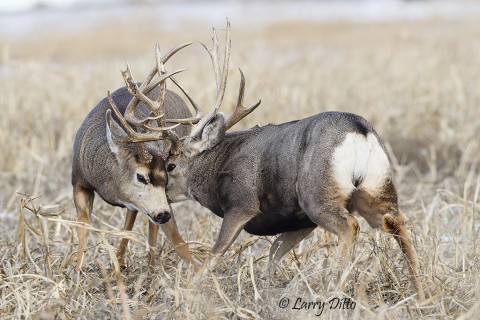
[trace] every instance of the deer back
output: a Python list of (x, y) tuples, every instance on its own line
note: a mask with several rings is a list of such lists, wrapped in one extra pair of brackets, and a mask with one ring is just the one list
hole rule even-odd
[[(367, 152), (363, 155), (359, 154), (360, 159), (351, 159), (347, 155), (340, 160), (342, 149), (353, 155), (356, 150), (346, 150), (353, 147), (344, 143), (353, 137), (361, 142), (370, 143), (368, 139), (373, 139), (376, 147), (384, 156), (384, 164), (389, 165), (384, 146), (371, 125), (363, 118), (353, 114), (337, 112), (326, 112), (307, 118), (278, 125), (269, 125), (236, 132), (227, 132), (217, 145), (197, 156), (189, 162), (187, 173), (188, 188), (193, 192), (194, 198), (221, 217), (229, 208), (240, 207), (244, 210), (259, 211), (270, 214), (276, 221), (271, 223), (272, 230), (259, 230), (251, 233), (264, 234), (274, 234), (287, 231), (296, 226), (281, 223), (284, 216), (286, 221), (294, 214), (301, 211), (297, 188), (300, 178), (305, 186), (303, 190), (317, 194), (320, 199), (334, 188), (341, 188), (347, 185), (352, 188), (362, 182), (366, 175), (366, 168), (361, 166), (372, 160)], [(359, 167), (351, 167), (350, 160), (355, 160)], [(390, 174), (388, 170), (379, 174)], [(342, 191), (348, 194), (351, 189)]]

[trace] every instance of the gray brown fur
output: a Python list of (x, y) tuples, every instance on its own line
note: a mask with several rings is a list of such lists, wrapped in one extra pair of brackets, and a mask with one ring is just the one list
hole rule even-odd
[[(125, 206), (118, 201), (130, 199), (131, 195), (122, 194), (123, 189), (118, 187), (123, 184), (124, 173), (119, 171), (117, 159), (111, 152), (108, 146), (106, 135), (106, 120), (105, 113), (110, 107), (107, 98), (103, 98), (87, 116), (77, 132), (74, 142), (72, 172), (72, 186), (95, 190), (101, 198), (112, 205)], [(172, 91), (168, 91), (166, 97), (166, 117), (177, 118), (191, 117), (191, 113), (188, 107), (182, 99)], [(148, 150), (156, 156), (151, 166), (152, 172), (156, 170), (164, 170), (162, 155), (164, 140), (153, 143), (148, 143)], [(132, 97), (125, 86), (112, 93), (112, 97), (122, 114)], [(133, 144), (124, 146), (126, 155), (135, 158), (137, 152)], [(173, 130), (180, 136), (187, 134), (189, 127), (181, 125)], [(139, 103), (137, 110), (146, 114), (149, 110), (143, 103)], [(146, 96), (155, 99), (159, 92), (158, 87)]]
[(368, 175), (356, 177), (352, 174), (350, 183), (352, 192), (344, 194), (333, 169), (335, 165), (333, 155), (349, 134), (361, 137), (374, 136), (381, 156), (388, 160), (384, 146), (374, 129), (366, 120), (354, 114), (337, 112), (326, 112), (307, 118), (278, 125), (269, 125), (248, 130), (225, 133), (224, 118), (221, 113), (203, 128), (201, 135), (187, 138), (182, 146), (184, 151), (178, 156), (172, 155), (166, 163), (176, 163), (176, 169), (169, 173), (169, 181), (166, 194), (174, 201), (187, 198), (194, 199), (217, 215), (224, 218), (218, 238), (212, 250), (213, 255), (222, 255), (235, 240), (242, 228), (255, 235), (267, 235), (282, 234), (272, 246), (270, 255), (274, 264), (318, 225), (339, 237), (340, 251), (344, 254), (353, 246), (359, 225), (353, 214), (354, 210), (365, 218), (372, 227), (381, 228), (395, 236), (407, 258), (412, 279), (421, 300), (423, 296), (420, 283), (418, 259), (404, 227), (404, 218), (398, 210), (397, 197), (390, 170), (372, 190), (365, 190), (362, 183)]
[[(125, 226), (125, 230), (131, 230), (138, 211), (147, 211), (150, 221), (149, 244), (155, 247), (157, 225), (153, 225), (152, 222), (166, 223), (162, 227), (180, 256), (189, 262), (193, 261), (190, 254), (179, 233), (164, 191), (167, 180), (164, 157), (164, 141), (146, 143), (148, 151), (153, 155), (153, 160), (146, 164), (139, 161), (137, 148), (131, 143), (117, 144), (118, 149), (117, 153), (112, 152), (107, 139), (106, 112), (110, 107), (108, 100), (104, 97), (88, 115), (80, 127), (75, 138), (73, 151), (72, 182), (74, 193), (74, 200), (77, 211), (78, 221), (88, 223), (93, 204), (94, 191), (104, 200), (112, 205), (129, 208)], [(184, 118), (192, 116), (189, 109), (182, 99), (175, 92), (167, 91), (165, 103), (167, 109), (166, 117)], [(121, 113), (125, 112), (126, 107), (132, 98), (125, 86), (115, 91), (112, 96)], [(150, 181), (143, 194), (137, 194), (133, 187), (136, 170), (142, 170), (148, 177)], [(79, 251), (77, 255), (77, 270), (83, 265), (83, 251), (85, 247), (86, 229), (80, 227), (78, 231), (79, 241)], [(128, 240), (124, 239), (121, 244), (118, 254), (120, 262), (124, 263), (123, 257)], [(188, 133), (188, 127), (182, 125), (174, 129), (177, 135), (182, 136)], [(141, 102), (135, 111), (148, 115), (148, 108)], [(148, 94), (149, 98), (156, 99), (160, 90), (156, 88)], [(154, 265), (155, 252), (152, 247), (150, 254), (150, 264)], [(115, 122), (116, 127), (111, 130), (121, 130)], [(163, 205), (156, 206), (159, 202)]]

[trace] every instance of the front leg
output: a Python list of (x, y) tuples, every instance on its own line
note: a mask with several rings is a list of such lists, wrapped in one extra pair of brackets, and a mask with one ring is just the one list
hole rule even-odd
[(219, 257), (223, 256), (228, 249), (232, 244), (238, 236), (240, 232), (248, 221), (250, 221), (256, 214), (234, 211), (227, 211), (224, 215), (219, 235), (208, 257), (204, 263), (201, 274), (204, 275), (207, 269), (210, 270), (214, 269), (217, 263)]
[[(73, 198), (77, 213), (77, 221), (88, 224), (90, 221), (90, 216), (93, 207), (94, 193), (93, 189), (87, 189), (80, 186), (75, 186), (73, 192)], [(87, 233), (87, 229), (79, 225), (77, 229), (79, 242), (78, 247), (76, 268), (77, 272), (81, 270), (83, 264)]]
[(148, 227), (149, 235), (148, 233), (149, 253), (148, 258), (150, 270), (153, 272), (155, 270), (156, 262), (156, 246), (159, 227), (159, 226), (160, 225), (152, 223), (149, 219), (148, 223)]
[(173, 215), (172, 215), (170, 220), (166, 223), (161, 225), (162, 229), (164, 232), (168, 240), (177, 254), (186, 262), (192, 265), (194, 269), (194, 271), (198, 272), (198, 264), (194, 261), (192, 256), (187, 245), (181, 236), (178, 229), (177, 224)]
[(247, 222), (257, 215), (259, 213), (244, 212), (231, 210), (226, 212), (222, 223), (219, 235), (214, 246), (211, 251), (211, 255), (204, 264), (211, 270), (215, 265), (216, 259), (224, 254), (232, 244), (239, 234)]
[[(121, 266), (126, 266), (125, 259), (124, 255), (125, 255), (126, 250), (129, 240), (128, 238), (122, 238), (120, 245), (117, 252), (117, 257), (118, 261)], [(135, 222), (137, 215), (138, 211), (134, 210), (127, 209), (127, 215), (124, 226), (124, 230), (127, 231), (131, 231)]]
[(271, 275), (273, 275), (276, 268), (279, 262), (284, 255), (293, 248), (301, 241), (307, 237), (316, 227), (311, 227), (303, 229), (294, 231), (285, 232), (278, 236), (271, 246), (269, 254), (269, 259), (268, 268)]

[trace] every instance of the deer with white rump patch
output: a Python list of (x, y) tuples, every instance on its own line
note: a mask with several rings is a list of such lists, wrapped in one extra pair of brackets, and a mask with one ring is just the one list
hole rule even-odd
[(211, 110), (203, 116), (198, 105), (193, 105), (198, 114), (190, 119), (166, 119), (167, 124), (190, 123), (194, 124), (192, 132), (180, 140), (173, 134), (168, 137), (173, 141), (167, 161), (168, 173), (167, 195), (173, 202), (194, 199), (223, 219), (219, 235), (211, 251), (213, 257), (223, 255), (237, 237), (242, 229), (254, 235), (272, 235), (281, 234), (274, 242), (270, 250), (270, 258), (273, 266), (291, 249), (318, 226), (338, 236), (339, 253), (344, 254), (353, 246), (360, 225), (352, 213), (357, 212), (374, 228), (379, 228), (393, 235), (406, 257), (409, 272), (420, 299), (424, 298), (419, 277), (419, 264), (415, 250), (405, 228), (404, 216), (398, 210), (397, 194), (392, 179), (392, 169), (384, 146), (374, 129), (367, 121), (358, 115), (340, 112), (325, 112), (301, 120), (231, 132), (226, 131), (257, 107), (261, 101), (251, 107), (243, 107), (244, 78), (242, 73), (238, 101), (234, 112), (227, 121), (219, 111), (226, 86), (230, 48), (230, 31), (227, 25), (223, 68), (219, 66), (218, 42), (214, 33), (214, 49), (209, 51), (215, 71), (217, 87), (217, 98)]
[[(97, 105), (88, 115), (77, 132), (73, 150), (72, 182), (73, 188), (73, 196), (79, 222), (89, 223), (94, 197), (94, 190), (104, 200), (112, 205), (128, 208), (124, 229), (131, 231), (139, 210), (145, 213), (149, 220), (149, 263), (151, 267), (155, 266), (157, 232), (160, 224), (168, 239), (181, 258), (195, 266), (188, 248), (179, 233), (165, 191), (167, 179), (165, 158), (168, 154), (168, 140), (162, 139), (169, 135), (182, 136), (188, 133), (188, 127), (176, 125), (165, 127), (165, 117), (178, 118), (191, 118), (191, 112), (183, 100), (175, 93), (166, 89), (166, 79), (179, 72), (166, 73), (164, 63), (178, 51), (192, 43), (188, 43), (176, 47), (162, 57), (157, 43), (156, 52), (156, 65), (140, 87), (134, 82), (129, 68), (121, 72), (127, 85), (119, 89), (102, 100)], [(87, 230), (81, 225), (78, 229), (79, 243), (77, 257), (77, 270), (81, 269), (83, 262)], [(125, 264), (124, 257), (128, 239), (123, 239), (117, 254), (120, 264)]]

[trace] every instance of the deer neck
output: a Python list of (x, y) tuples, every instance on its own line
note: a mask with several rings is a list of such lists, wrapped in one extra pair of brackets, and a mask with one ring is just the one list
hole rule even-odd
[(240, 132), (227, 133), (224, 138), (216, 145), (212, 148), (197, 155), (191, 159), (188, 164), (187, 175), (187, 196), (191, 199), (198, 201), (203, 206), (208, 208), (219, 216), (223, 217), (223, 210), (219, 201), (219, 195), (221, 192), (223, 184), (223, 179), (230, 174), (240, 169), (238, 166), (247, 165), (241, 162), (236, 163), (237, 166), (232, 165), (232, 156), (237, 155), (242, 152), (242, 145), (248, 141), (248, 139), (243, 139), (244, 135), (252, 134), (248, 129)]

